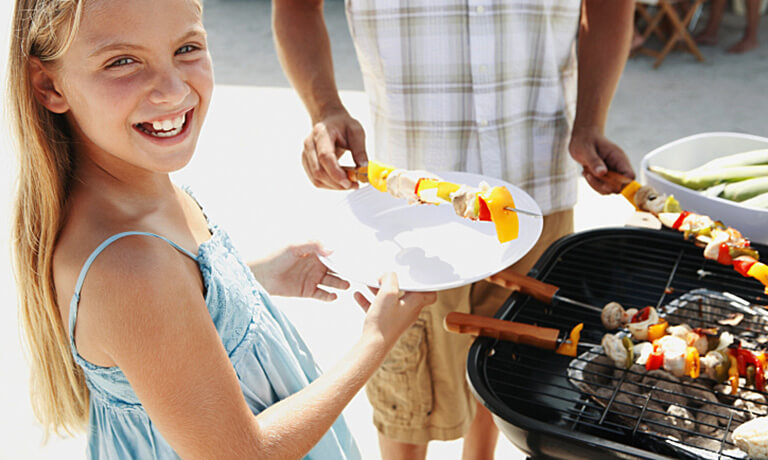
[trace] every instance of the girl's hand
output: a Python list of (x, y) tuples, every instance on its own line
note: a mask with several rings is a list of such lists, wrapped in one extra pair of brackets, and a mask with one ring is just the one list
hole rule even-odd
[(377, 295), (371, 304), (360, 292), (355, 292), (354, 297), (357, 302), (367, 313), (363, 327), (363, 335), (378, 334), (386, 344), (393, 345), (402, 333), (415, 322), (422, 308), (436, 301), (437, 295), (433, 292), (403, 292), (399, 291), (396, 273), (387, 273), (380, 278), (380, 289), (370, 288)]
[(290, 245), (274, 253), (263, 260), (250, 264), (251, 271), (264, 288), (272, 295), (313, 298), (324, 301), (334, 301), (338, 296), (322, 288), (323, 286), (340, 289), (348, 289), (350, 284), (334, 274), (319, 260), (318, 255), (327, 256), (332, 252), (324, 248), (320, 243), (313, 241), (301, 244)]

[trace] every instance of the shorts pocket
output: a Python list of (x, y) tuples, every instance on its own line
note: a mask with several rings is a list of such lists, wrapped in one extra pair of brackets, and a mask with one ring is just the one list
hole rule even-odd
[(366, 392), (374, 412), (374, 418), (378, 423), (403, 428), (417, 428), (425, 425), (431, 413), (433, 406), (432, 376), (427, 361), (427, 331), (426, 322), (420, 317), (401, 337), (385, 359), (382, 365), (374, 374), (366, 386)]

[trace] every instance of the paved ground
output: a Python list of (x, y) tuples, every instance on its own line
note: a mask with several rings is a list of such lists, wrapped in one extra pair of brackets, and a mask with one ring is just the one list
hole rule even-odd
[[(304, 178), (298, 160), (301, 142), (310, 125), (302, 106), (279, 69), (269, 31), (270, 5), (266, 0), (207, 0), (205, 18), (216, 68), (217, 88), (197, 156), (187, 168), (176, 174), (176, 181), (191, 185), (210, 210), (214, 220), (229, 230), (244, 255), (253, 257), (271, 250), (281, 243), (306, 239), (312, 235), (312, 223), (320, 204), (339, 199), (339, 194), (314, 190)], [(607, 129), (608, 135), (626, 149), (638, 169), (641, 157), (652, 149), (683, 136), (706, 131), (734, 131), (765, 135), (768, 86), (768, 20), (762, 21), (762, 48), (743, 56), (727, 55), (722, 48), (739, 37), (744, 18), (729, 14), (722, 32), (722, 46), (703, 49), (707, 62), (697, 63), (689, 54), (673, 53), (658, 70), (652, 70), (650, 58), (639, 57), (629, 62), (615, 98)], [(28, 400), (27, 371), (19, 342), (13, 281), (6, 252), (0, 252), (0, 374), (3, 380), (0, 402), (5, 414), (0, 419), (0, 459), (82, 459), (84, 437), (41, 444), (41, 432), (32, 418)], [(359, 333), (363, 315), (345, 292), (334, 304), (322, 305), (309, 301), (277, 299), (309, 343), (322, 367), (329, 368)], [(349, 110), (368, 126), (368, 111), (340, 0), (329, 0), (326, 6), (338, 82)], [(576, 213), (576, 230), (623, 224), (632, 212), (620, 197), (600, 197), (581, 184)], [(360, 393), (344, 413), (367, 460), (378, 458), (375, 433), (370, 422), (370, 410), (364, 396)], [(0, 133), (0, 222), (9, 222), (14, 163), (3, 124)], [(430, 459), (457, 459), (461, 441), (432, 445)], [(279, 186), (301, 212), (285, 213), (282, 201), (259, 198), (259, 193)], [(497, 450), (498, 458), (520, 458), (520, 454), (503, 438)], [(10, 16), (8, 2), (0, 2), (0, 24), (7, 24)], [(0, 241), (8, 241), (8, 225), (1, 225)], [(2, 31), (0, 48), (6, 49), (7, 35)]]

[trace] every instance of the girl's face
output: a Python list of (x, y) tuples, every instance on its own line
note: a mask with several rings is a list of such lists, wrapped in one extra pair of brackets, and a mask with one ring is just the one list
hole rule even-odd
[(199, 10), (191, 0), (95, 0), (86, 3), (78, 33), (55, 71), (55, 83), (66, 102), (67, 113), (80, 154), (85, 154), (109, 172), (116, 167), (136, 167), (148, 171), (166, 173), (182, 168), (191, 158), (209, 103), (213, 86), (213, 70)]

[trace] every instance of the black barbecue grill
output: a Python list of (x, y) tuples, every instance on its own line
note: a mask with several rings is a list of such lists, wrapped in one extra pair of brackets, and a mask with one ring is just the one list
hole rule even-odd
[[(695, 397), (699, 382), (691, 381), (672, 391), (652, 385), (627, 384), (635, 370), (619, 370), (612, 366), (604, 376), (598, 361), (586, 366), (598, 354), (580, 346), (578, 358), (571, 358), (538, 348), (479, 336), (471, 348), (468, 359), (468, 378), (475, 395), (489, 408), (501, 430), (513, 444), (533, 458), (746, 458), (735, 449), (728, 436), (732, 431), (734, 410), (720, 411), (728, 405)], [(763, 305), (768, 303), (761, 284), (754, 279), (742, 277), (733, 268), (704, 259), (701, 249), (676, 231), (614, 228), (583, 232), (563, 238), (548, 249), (529, 275), (559, 288), (560, 296), (599, 306), (615, 300), (627, 308), (657, 307), (672, 325), (686, 321), (696, 327), (728, 317), (739, 304)], [(496, 318), (566, 330), (583, 321), (582, 342), (599, 343), (606, 332), (597, 313), (563, 302), (550, 305), (514, 292), (496, 314)], [(722, 429), (712, 435), (677, 427), (684, 436), (699, 434), (695, 443), (671, 440), (663, 433), (669, 424), (652, 415), (657, 411), (649, 401), (676, 396), (675, 392), (692, 401), (691, 413), (718, 416)], [(743, 321), (731, 329), (735, 335), (746, 334), (762, 325), (762, 318), (747, 310)], [(584, 390), (581, 380), (596, 375), (611, 392), (599, 397)], [(768, 254), (768, 247), (752, 244), (762, 254)], [(634, 402), (629, 402), (621, 394), (634, 396)], [(706, 292), (702, 297), (692, 297), (698, 292)], [(647, 392), (645, 403), (638, 397)], [(685, 302), (686, 297), (701, 300)]]

